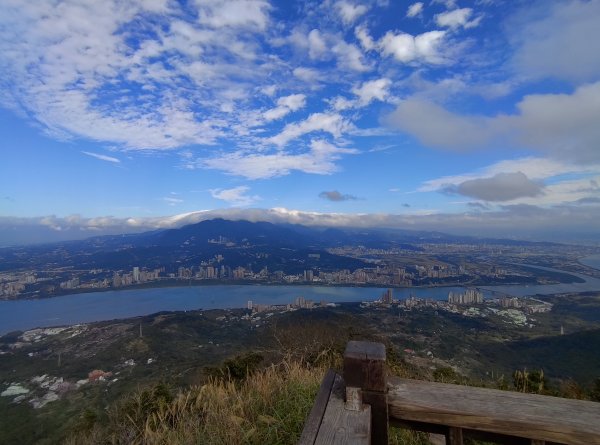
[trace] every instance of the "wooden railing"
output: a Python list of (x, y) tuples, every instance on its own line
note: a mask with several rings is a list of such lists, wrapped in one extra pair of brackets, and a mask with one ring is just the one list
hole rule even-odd
[(378, 343), (350, 341), (345, 351), (343, 377), (331, 370), (326, 374), (299, 441), (300, 445), (360, 444), (387, 445), (389, 424), (444, 436), (446, 445), (462, 445), (465, 437), (506, 444), (523, 444), (538, 445), (551, 444), (600, 445), (600, 403), (505, 391), (387, 377), (385, 363), (385, 347)]

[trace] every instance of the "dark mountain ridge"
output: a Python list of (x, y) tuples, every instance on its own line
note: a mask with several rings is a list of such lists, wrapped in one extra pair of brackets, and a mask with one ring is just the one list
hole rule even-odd
[[(338, 260), (347, 267), (359, 267), (363, 262), (343, 260), (326, 252), (328, 248), (348, 246), (382, 249), (396, 248), (411, 251), (422, 251), (422, 244), (458, 243), (469, 244), (540, 245), (549, 246), (553, 243), (490, 239), (450, 235), (438, 232), (415, 231), (377, 228), (369, 229), (319, 227), (238, 220), (212, 219), (174, 229), (164, 229), (135, 234), (98, 236), (83, 240), (0, 249), (0, 270), (31, 269), (42, 267), (107, 268), (117, 269), (140, 265), (150, 267), (178, 263), (190, 263), (227, 252), (228, 258), (243, 262), (261, 252), (288, 264), (295, 256), (290, 252), (319, 253), (333, 262)], [(259, 261), (263, 264), (274, 266), (271, 262)]]

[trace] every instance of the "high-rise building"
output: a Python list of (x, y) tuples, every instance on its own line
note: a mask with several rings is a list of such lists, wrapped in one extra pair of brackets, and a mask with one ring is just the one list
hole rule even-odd
[(134, 282), (139, 282), (140, 280), (140, 271), (139, 267), (135, 266), (137, 267), (133, 267), (133, 273), (132, 271), (133, 277)]
[(390, 288), (382, 295), (381, 299), (382, 303), (389, 304), (391, 304), (393, 301), (393, 292), (391, 288)]
[(468, 289), (463, 293), (449, 292), (448, 297), (448, 302), (455, 304), (476, 304), (483, 303), (484, 300), (483, 293), (475, 289)]
[(113, 277), (113, 287), (120, 287), (121, 285), (121, 277), (118, 272), (114, 272)]

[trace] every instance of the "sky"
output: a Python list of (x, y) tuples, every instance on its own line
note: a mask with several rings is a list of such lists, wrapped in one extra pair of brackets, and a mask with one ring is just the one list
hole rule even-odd
[(400, 227), (531, 239), (600, 241), (600, 0), (431, 0), (420, 2), (384, 0), (348, 1), (191, 0), (187, 1), (3, 0), (0, 27), (0, 243), (39, 241), (174, 226), (218, 216), (324, 225)]

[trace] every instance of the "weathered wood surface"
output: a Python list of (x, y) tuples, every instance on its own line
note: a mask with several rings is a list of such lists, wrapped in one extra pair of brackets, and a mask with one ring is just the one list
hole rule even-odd
[(551, 442), (578, 445), (600, 445), (600, 403), (504, 391), (428, 382), (390, 377), (388, 381), (388, 394), (389, 414), (391, 419), (405, 420), (494, 433)]
[(358, 387), (363, 390), (383, 392), (387, 392), (385, 366), (386, 354), (384, 345), (380, 343), (367, 342), (361, 341), (349, 341), (346, 347), (344, 355), (344, 378), (348, 386), (353, 387)]
[[(347, 386), (347, 394), (355, 395), (355, 388), (359, 388), (362, 403), (370, 405), (371, 413), (371, 444), (376, 445), (388, 445), (388, 414), (387, 391), (386, 351), (384, 345), (380, 343), (357, 341), (349, 341), (344, 354), (344, 367), (343, 376)], [(347, 407), (354, 407), (353, 400), (347, 400)]]
[(450, 428), (449, 429), (448, 434), (446, 438), (446, 441), (447, 445), (463, 445), (463, 430), (460, 428), (452, 427)]
[(302, 434), (300, 439), (297, 445), (314, 445), (329, 400), (336, 374), (334, 370), (329, 369), (322, 382), (309, 416), (305, 422)]
[(353, 411), (345, 409), (344, 392), (345, 394), (345, 384), (341, 375), (336, 375), (334, 381), (333, 386), (319, 430), (316, 438), (315, 445), (340, 445), (344, 444), (355, 445), (365, 445), (370, 444), (371, 430), (371, 407), (365, 404), (360, 411)]

